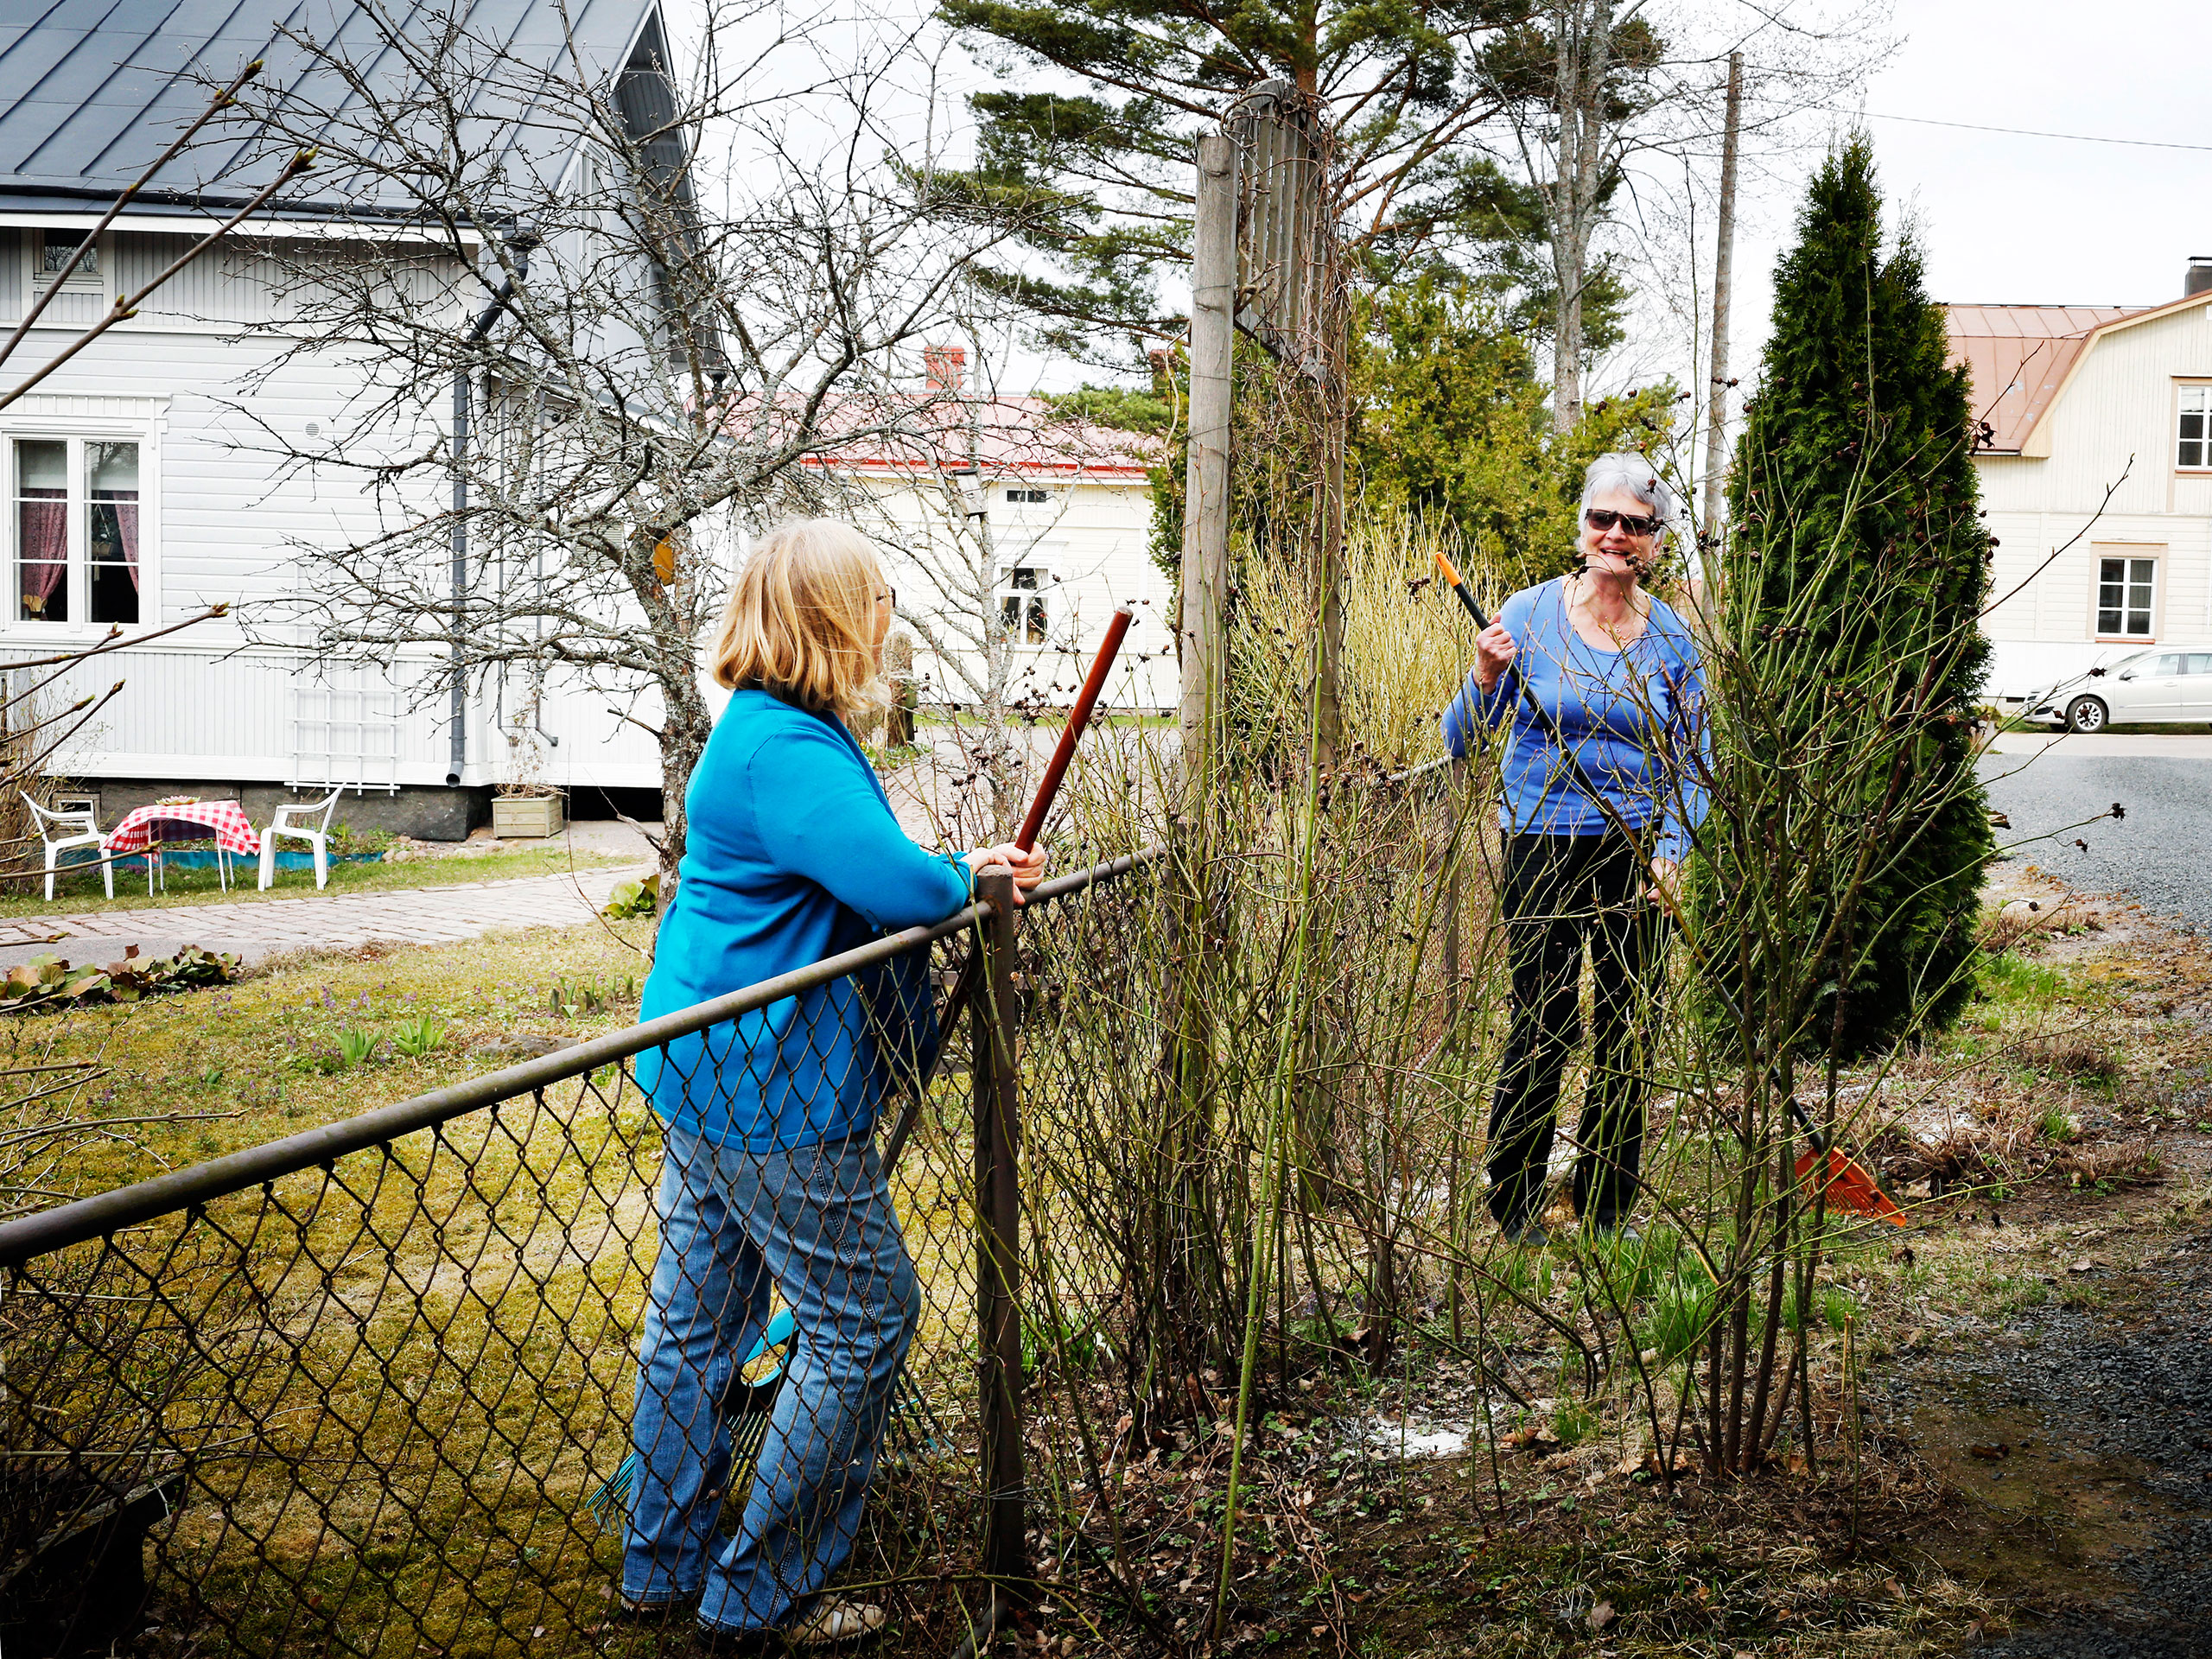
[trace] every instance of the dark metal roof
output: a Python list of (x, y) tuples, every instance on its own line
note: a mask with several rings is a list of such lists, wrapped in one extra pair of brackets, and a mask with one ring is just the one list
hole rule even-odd
[[(339, 46), (348, 65), (400, 90), (406, 67), (381, 45), (363, 0), (0, 0), (0, 213), (94, 211), (124, 189), (207, 106), (213, 91), (257, 57), (266, 62), (252, 97), (283, 96), (325, 115), (324, 130), (360, 109), (360, 96), (288, 38), (288, 31)], [(652, 14), (651, 42), (658, 45), (656, 0), (380, 0), (383, 14), (402, 25), (420, 19), (427, 27), (463, 8), (468, 35), (526, 61), (555, 62), (573, 48), (594, 79), (612, 79)], [(242, 204), (284, 163), (264, 134), (234, 121), (211, 124), (133, 200), (129, 212), (175, 212)], [(404, 207), (317, 188), (312, 174), (293, 200), (270, 207), (274, 216), (320, 219), (402, 213)], [(477, 113), (504, 129), (500, 143), (526, 148), (529, 124), (512, 119), (521, 111), (484, 108)]]

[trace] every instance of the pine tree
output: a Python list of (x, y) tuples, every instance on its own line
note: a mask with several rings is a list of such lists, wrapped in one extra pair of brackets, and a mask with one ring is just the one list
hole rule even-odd
[[(1352, 0), (1253, 0), (1228, 10), (1177, 0), (1094, 0), (1051, 6), (999, 0), (942, 0), (939, 13), (998, 80), (969, 99), (981, 125), (976, 168), (932, 182), (950, 207), (1000, 216), (1027, 256), (982, 277), (1031, 311), (1044, 344), (1093, 362), (1137, 370), (1147, 341), (1175, 320), (1160, 314), (1159, 273), (1185, 260), (1193, 138), (1215, 126), (1239, 96), (1268, 79), (1287, 80), (1337, 129), (1339, 209), (1350, 252), (1371, 281), (1436, 262), (1504, 276), (1534, 296), (1547, 280), (1527, 251), (1543, 238), (1542, 199), (1468, 142), (1505, 102), (1483, 66), (1486, 48), (1527, 16), (1527, 0), (1457, 0), (1421, 6)], [(1593, 302), (1600, 311), (1618, 305), (1619, 294), (1604, 288)]]
[[(1952, 1020), (1968, 995), (1982, 868), (1993, 849), (1986, 803), (1973, 768), (1974, 710), (1989, 649), (1979, 629), (1991, 544), (1979, 511), (1967, 371), (1948, 362), (1942, 310), (1926, 297), (1920, 253), (1908, 235), (1885, 249), (1871, 143), (1858, 134), (1830, 156), (1815, 178), (1799, 219), (1797, 245), (1778, 267), (1772, 331), (1730, 480), (1732, 536), (1725, 560), (1721, 636), (1741, 658), (1758, 657), (1777, 693), (1739, 733), (1751, 763), (1830, 771), (1843, 786), (1806, 798), (1875, 843), (1868, 877), (1805, 1033), (1849, 1055)], [(1836, 753), (1835, 735), (1856, 718), (1874, 738), (1857, 761)], [(1811, 940), (1827, 929), (1817, 906), (1841, 901), (1832, 890), (1790, 919)]]

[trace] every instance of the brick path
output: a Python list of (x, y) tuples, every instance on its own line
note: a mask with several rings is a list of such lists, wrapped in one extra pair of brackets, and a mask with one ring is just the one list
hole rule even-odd
[(597, 868), (564, 874), (399, 890), (12, 918), (0, 922), (0, 966), (45, 953), (71, 957), (73, 940), (100, 940), (101, 946), (75, 948), (88, 958), (120, 955), (123, 944), (136, 942), (145, 954), (168, 954), (185, 944), (238, 954), (250, 963), (291, 953), (347, 950), (373, 943), (431, 944), (472, 938), (496, 931), (576, 926), (593, 918), (616, 882), (644, 873), (642, 867)]

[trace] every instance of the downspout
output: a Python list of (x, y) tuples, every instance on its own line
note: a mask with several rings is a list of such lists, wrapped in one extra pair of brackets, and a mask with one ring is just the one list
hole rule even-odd
[[(461, 784), (467, 753), (464, 637), (467, 555), (467, 462), (469, 451), (472, 384), (469, 369), (465, 365), (454, 374), (452, 396), (452, 450), (454, 471), (451, 538), (450, 599), (452, 615), (449, 769), (445, 782), (450, 786)], [(517, 274), (505, 280), (463, 339), (469, 347), (482, 344), (499, 314), (512, 302), (518, 277), (527, 277), (529, 251), (539, 244), (535, 235), (518, 233), (509, 236)]]

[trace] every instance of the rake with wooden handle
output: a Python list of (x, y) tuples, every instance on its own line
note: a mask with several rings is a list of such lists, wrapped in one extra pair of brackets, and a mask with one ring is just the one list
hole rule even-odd
[[(1909, 1219), (1864, 1166), (1836, 1147), (1811, 1121), (1793, 1093), (1785, 1098), (1789, 1114), (1814, 1148), (1798, 1159), (1795, 1171), (1799, 1180), (1807, 1181), (1815, 1168), (1825, 1164), (1825, 1174), (1816, 1182), (1835, 1208), (1877, 1217), (1903, 1227)], [(1565, 760), (1577, 785), (1599, 809), (1611, 826), (1633, 848), (1637, 840), (1609, 798), (1594, 783), (1525, 677), (1516, 677), (1522, 698), (1539, 726)], [(1491, 625), (1465, 581), (1441, 549), (1433, 556), (1444, 578), (1480, 632)], [(1724, 984), (1716, 978), (1708, 978), (1708, 987), (1730, 1018), (1743, 1026), (1741, 1011)], [(1679, 926), (1684, 921), (1678, 899), (1663, 884), (1655, 884), (1656, 892)]]

